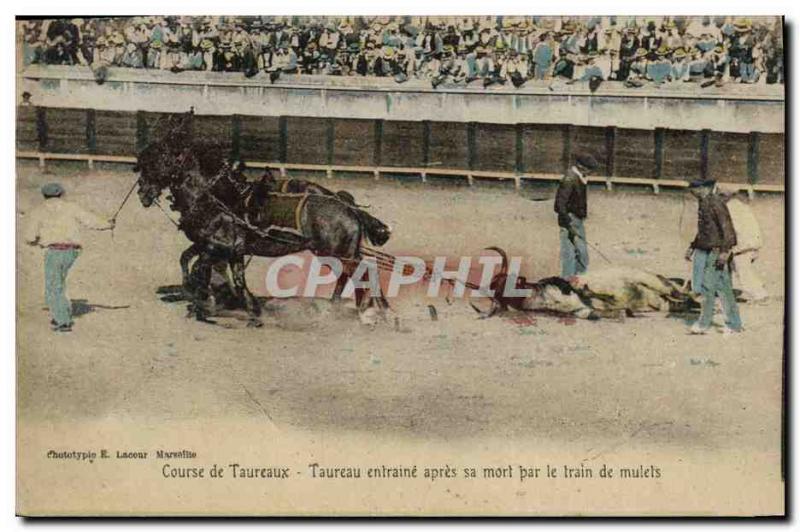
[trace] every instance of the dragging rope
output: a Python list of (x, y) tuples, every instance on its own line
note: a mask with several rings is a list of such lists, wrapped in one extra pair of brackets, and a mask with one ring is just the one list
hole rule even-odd
[(174, 220), (164, 208), (156, 198), (154, 201), (155, 204), (172, 224), (177, 228), (180, 229), (180, 227), (179, 223)]
[(610, 264), (613, 265), (613, 262), (595, 245), (589, 242), (584, 238), (579, 235), (575, 235), (579, 238), (584, 241), (585, 244), (599, 255), (603, 259)]
[[(387, 271), (394, 271), (397, 260), (393, 255), (368, 247), (363, 247), (361, 251), (363, 256), (375, 259), (378, 267)], [(456, 278), (450, 278), (442, 277), (442, 281), (454, 288), (456, 284), (461, 284), (466, 287), (485, 295), (485, 289), (479, 285), (474, 283)], [(408, 275), (414, 272), (413, 266), (404, 264), (402, 274)], [(434, 273), (430, 264), (425, 263), (425, 276), (432, 277)]]
[[(137, 177), (125, 196), (123, 200), (114, 214), (110, 220), (113, 226), (115, 226), (117, 217), (137, 186), (139, 181)], [(112, 226), (111, 233), (111, 237), (113, 241), (114, 238), (114, 230)]]
[(138, 182), (138, 176), (132, 185), (118, 208), (110, 220), (116, 221), (117, 217), (137, 186), (139, 181)]

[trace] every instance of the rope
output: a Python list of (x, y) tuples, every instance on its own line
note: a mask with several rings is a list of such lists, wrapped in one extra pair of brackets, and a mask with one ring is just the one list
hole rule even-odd
[(596, 253), (608, 263), (613, 265), (613, 262), (596, 246), (589, 242), (584, 238), (579, 235), (575, 235), (577, 236), (583, 240), (585, 244), (595, 251)]
[[(393, 271), (397, 258), (390, 254), (367, 247), (362, 247), (362, 254), (368, 257), (375, 258), (379, 267), (383, 267), (384, 270)], [(483, 293), (482, 287), (469, 281), (465, 281), (455, 278), (446, 278), (442, 277), (442, 281), (447, 283), (454, 287), (456, 283), (464, 285), (466, 287)], [(433, 275), (431, 266), (425, 263), (426, 275)], [(404, 266), (403, 273), (410, 273), (414, 270), (407, 270), (412, 266)]]
[(118, 215), (130, 197), (132, 193), (138, 184), (139, 181), (137, 176), (137, 178), (134, 182), (129, 190), (125, 196), (122, 202), (114, 214), (111, 219), (115, 221)]
[(159, 202), (157, 199), (153, 201), (158, 207), (161, 211), (167, 218), (175, 227), (180, 229), (180, 227), (179, 223), (174, 221), (173, 219), (167, 212)]

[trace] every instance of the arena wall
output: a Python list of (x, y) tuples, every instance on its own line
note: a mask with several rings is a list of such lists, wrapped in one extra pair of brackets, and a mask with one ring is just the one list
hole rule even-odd
[(784, 103), (782, 86), (734, 86), (709, 89), (701, 94), (684, 86), (627, 90), (606, 82), (593, 94), (580, 84), (560, 87), (558, 94), (543, 86), (511, 88), (434, 91), (415, 80), (399, 86), (390, 80), (303, 76), (301, 87), (295, 75), (271, 85), (262, 79), (249, 80), (220, 73), (181, 73), (114, 70), (105, 84), (97, 85), (88, 69), (49, 66), (27, 68), (21, 75), (19, 87), (31, 93), (34, 106), (18, 107), (18, 150), (134, 156), (161, 114), (196, 108), (199, 126), (207, 135), (222, 139), (246, 160), (329, 165), (421, 167), (550, 174), (562, 172), (575, 150), (589, 150), (598, 156), (606, 176), (675, 179), (710, 177), (733, 183), (784, 184)]

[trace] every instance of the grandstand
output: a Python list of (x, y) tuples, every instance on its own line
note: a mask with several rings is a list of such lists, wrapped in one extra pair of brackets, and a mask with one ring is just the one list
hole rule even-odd
[(448, 82), (467, 84), (477, 81), (484, 87), (507, 83), (519, 88), (531, 79), (620, 81), (633, 88), (648, 83), (695, 81), (703, 87), (728, 83), (783, 84), (782, 21), (780, 17), (630, 17), (608, 16), (568, 17), (517, 16), (440, 17), (418, 16), (380, 17), (166, 17), (104, 17), (36, 20), (21, 22), (18, 32), (22, 63), (89, 65), (94, 68), (115, 67), (159, 69), (175, 72), (190, 70), (239, 72), (250, 78), (264, 71), (274, 80), (284, 73), (320, 74), (338, 76), (389, 77), (402, 84), (410, 79), (426, 79), (432, 87)]
[(506, 179), (520, 185), (530, 180), (554, 180), (563, 171), (573, 150), (593, 151), (605, 166), (600, 179), (609, 187), (616, 183), (645, 184), (657, 191), (664, 186), (682, 186), (686, 178), (711, 177), (752, 190), (781, 191), (784, 183), (784, 86), (728, 86), (699, 93), (686, 85), (632, 91), (610, 82), (593, 92), (583, 83), (555, 87), (533, 83), (523, 88), (459, 89), (434, 90), (421, 84), (396, 85), (389, 80), (296, 75), (284, 77), (274, 83), (259, 78), (246, 80), (226, 73), (142, 71), (110, 68), (108, 81), (98, 85), (87, 67), (33, 65), (20, 72), (19, 91), (31, 93), (32, 106), (19, 106), (17, 152), (24, 157), (131, 161), (160, 114), (196, 109), (202, 130), (227, 142), (240, 157), (257, 165), (293, 170), (412, 174), (425, 178), (440, 175), (464, 176), (470, 183), (482, 179)]

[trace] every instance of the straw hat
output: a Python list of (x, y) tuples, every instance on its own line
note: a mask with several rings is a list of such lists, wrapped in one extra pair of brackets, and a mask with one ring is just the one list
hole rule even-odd
[(752, 23), (749, 19), (739, 18), (734, 23), (734, 27), (737, 32), (743, 33), (748, 32), (752, 30)]

